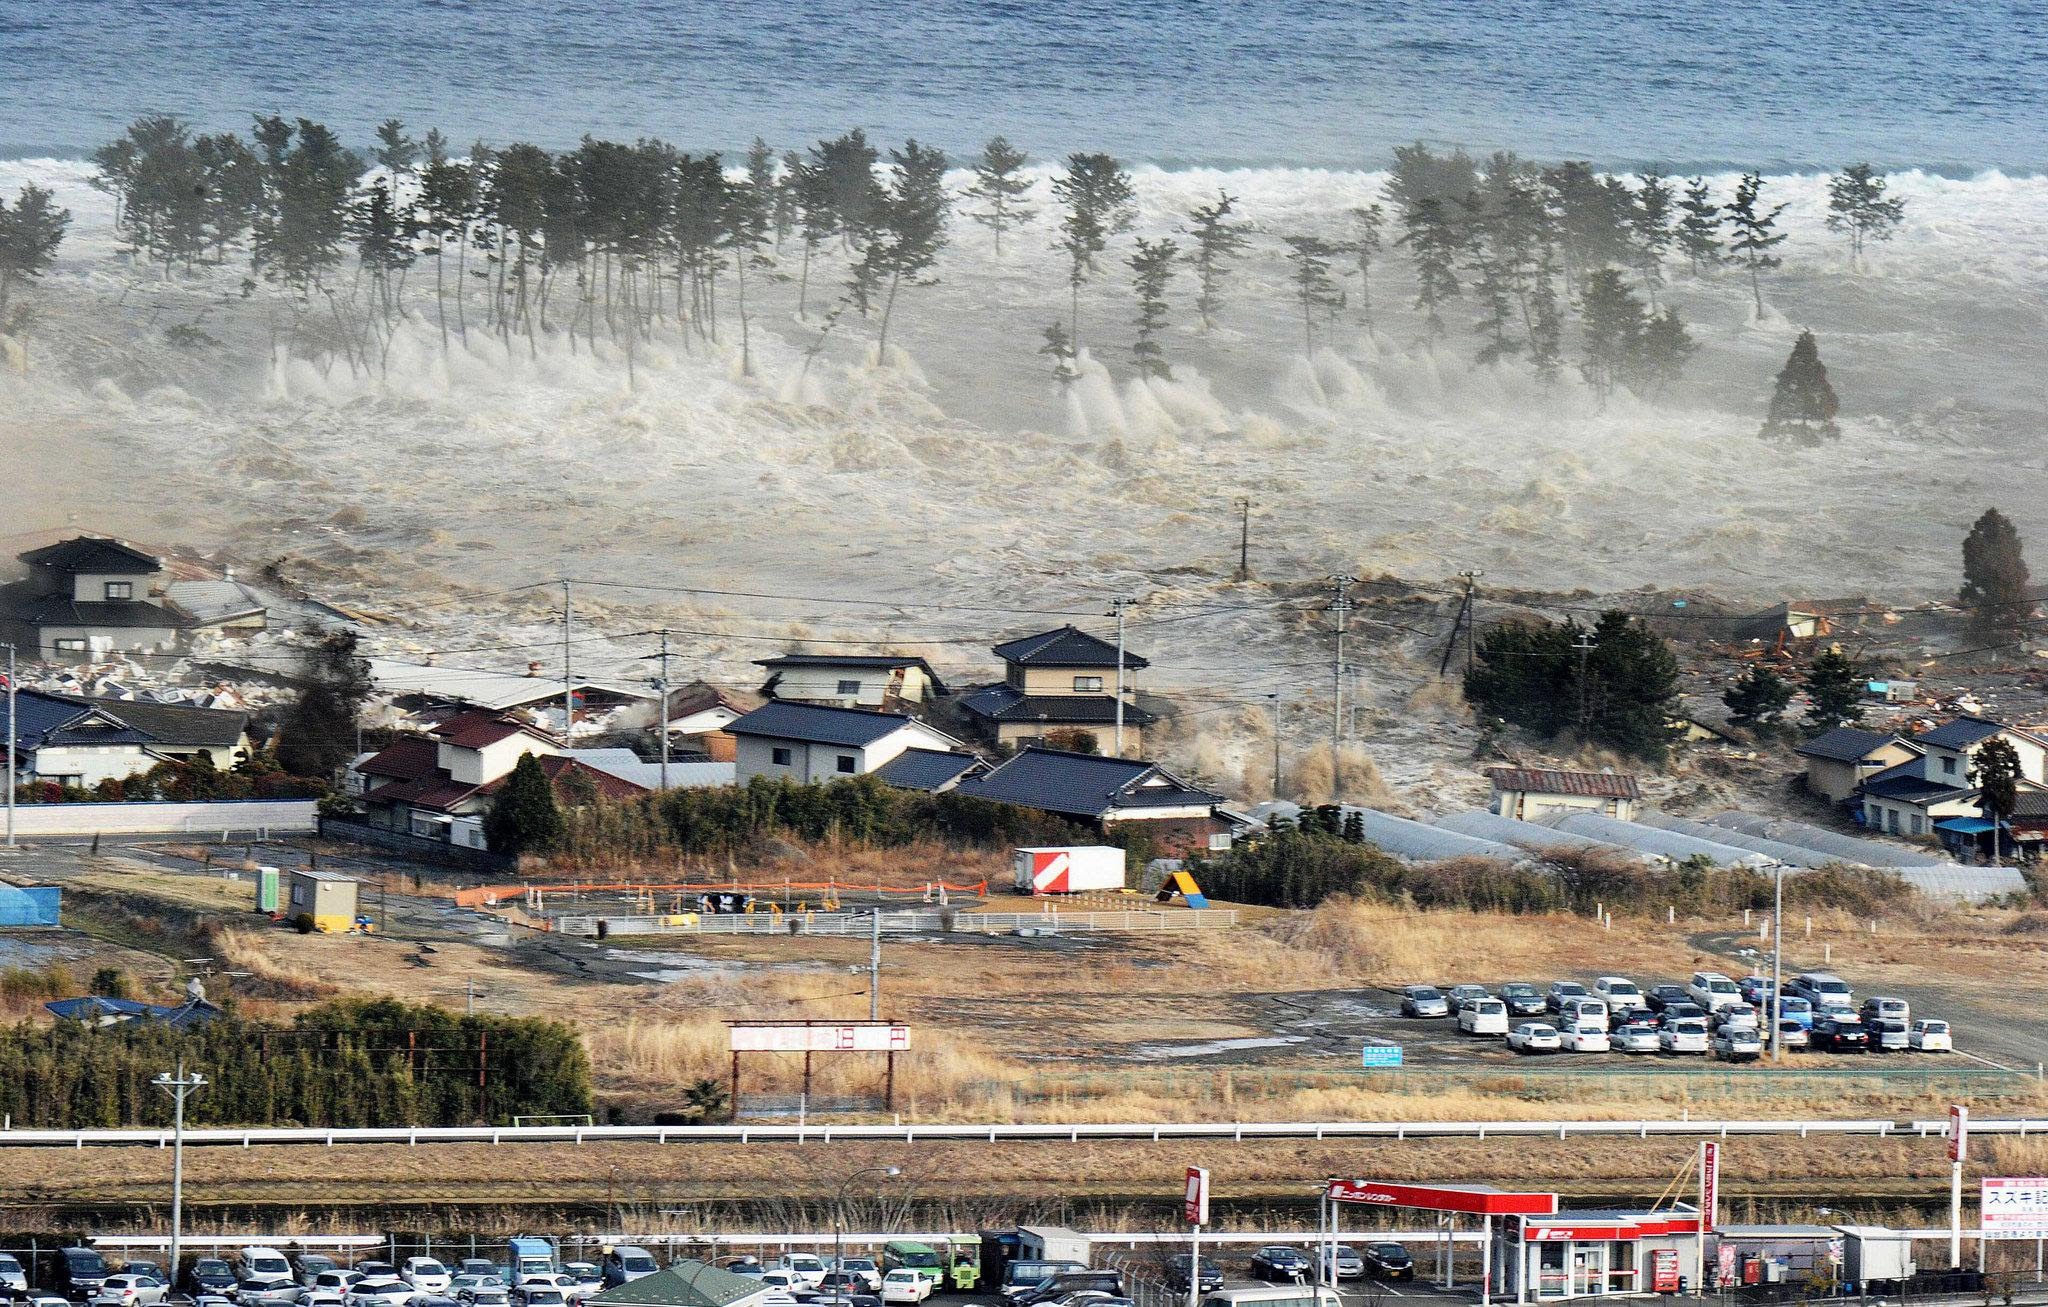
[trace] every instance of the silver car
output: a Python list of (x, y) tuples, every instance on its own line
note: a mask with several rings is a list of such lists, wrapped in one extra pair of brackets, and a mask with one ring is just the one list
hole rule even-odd
[(164, 1281), (153, 1276), (123, 1273), (109, 1276), (92, 1295), (89, 1301), (99, 1307), (154, 1307), (167, 1297), (168, 1288)]
[(289, 1278), (246, 1279), (237, 1287), (236, 1300), (240, 1307), (280, 1307), (287, 1304), (297, 1304), (306, 1291), (304, 1286)]

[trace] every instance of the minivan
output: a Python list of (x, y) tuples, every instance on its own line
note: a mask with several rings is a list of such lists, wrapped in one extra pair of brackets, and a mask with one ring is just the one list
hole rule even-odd
[(238, 1272), (241, 1280), (268, 1282), (293, 1279), (292, 1268), (283, 1253), (273, 1248), (252, 1246), (241, 1249), (238, 1254)]
[(1807, 999), (1815, 1008), (1852, 1006), (1852, 989), (1835, 974), (1822, 972), (1802, 973), (1786, 984), (1787, 992)]
[(47, 1287), (70, 1298), (83, 1299), (95, 1294), (108, 1277), (111, 1271), (101, 1254), (89, 1247), (75, 1246), (61, 1249), (53, 1266), (54, 1282)]
[(1344, 1307), (1343, 1301), (1336, 1291), (1328, 1287), (1291, 1284), (1227, 1287), (1202, 1298), (1202, 1307), (1324, 1307)]
[(605, 1253), (601, 1263), (606, 1287), (614, 1287), (654, 1273), (659, 1269), (653, 1257), (643, 1249), (629, 1245), (617, 1245)]
[(1005, 1268), (1001, 1290), (1004, 1296), (1013, 1300), (1037, 1288), (1041, 1283), (1062, 1272), (1086, 1270), (1085, 1264), (1069, 1260), (1043, 1260), (1024, 1259), (1011, 1261)]

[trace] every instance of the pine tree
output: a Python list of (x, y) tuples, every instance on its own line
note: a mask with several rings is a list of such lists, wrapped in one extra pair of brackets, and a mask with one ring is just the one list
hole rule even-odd
[(1539, 260), (1530, 284), (1529, 299), (1529, 339), (1530, 361), (1539, 379), (1550, 384), (1561, 374), (1563, 366), (1563, 315), (1556, 289), (1559, 274), (1551, 248), (1545, 243), (1539, 254)]
[(266, 184), (270, 222), (256, 227), (256, 263), (270, 276), (288, 286), (307, 292), (338, 259), (347, 234), (348, 200), (363, 170), (360, 161), (326, 126), (301, 118), (288, 133), (292, 143), (266, 169), (270, 176)]
[(990, 229), (993, 236), (995, 255), (1001, 258), (1003, 233), (1023, 224), (1031, 215), (1033, 209), (1022, 201), (1032, 187), (1031, 179), (1022, 173), (1029, 156), (999, 135), (990, 139), (970, 166), (975, 180), (966, 188), (966, 196), (984, 207), (970, 212), (971, 218)]
[(1724, 256), (1721, 234), (1722, 208), (1712, 200), (1710, 188), (1704, 177), (1695, 176), (1686, 185), (1679, 207), (1681, 212), (1676, 233), (1677, 243), (1695, 276), (1722, 261)]
[(1133, 287), (1138, 306), (1136, 340), (1132, 350), (1141, 376), (1169, 378), (1172, 372), (1159, 339), (1165, 328), (1168, 315), (1166, 295), (1180, 249), (1170, 238), (1151, 242), (1140, 237), (1136, 243), (1136, 252), (1127, 260), (1133, 274)]
[(1628, 378), (1633, 363), (1639, 353), (1647, 316), (1641, 301), (1625, 285), (1618, 270), (1603, 267), (1585, 276), (1579, 303), (1585, 354), (1579, 371), (1604, 400)]
[(1469, 195), (1477, 186), (1479, 179), (1477, 165), (1462, 148), (1447, 156), (1436, 155), (1421, 143), (1406, 147), (1395, 147), (1393, 164), (1384, 191), (1387, 200), (1406, 223), (1413, 210), (1425, 200), (1454, 201)]
[(1080, 346), (1078, 326), (1078, 300), (1080, 288), (1097, 268), (1097, 260), (1111, 237), (1128, 230), (1136, 218), (1135, 194), (1128, 172), (1111, 155), (1078, 153), (1068, 156), (1066, 171), (1051, 182), (1054, 195), (1065, 208), (1058, 245), (1069, 261), (1070, 314), (1069, 339), (1077, 353)]
[(1630, 216), (1636, 254), (1636, 265), (1652, 309), (1658, 307), (1658, 292), (1664, 281), (1664, 260), (1674, 240), (1674, 188), (1669, 178), (1654, 169), (1639, 173)]
[(1962, 545), (1964, 580), (1957, 599), (1968, 615), (1969, 628), (1977, 638), (1988, 641), (2024, 634), (2032, 620), (2036, 609), (2029, 596), (2030, 578), (2023, 554), (2022, 540), (2012, 522), (1996, 508), (1988, 508), (1976, 521)]
[(1313, 358), (1315, 346), (1315, 320), (1318, 313), (1331, 313), (1342, 304), (1342, 296), (1331, 274), (1331, 263), (1339, 251), (1333, 244), (1319, 237), (1304, 235), (1289, 235), (1281, 237), (1288, 250), (1287, 257), (1292, 267), (1291, 279), (1294, 285), (1295, 297), (1303, 318), (1305, 356)]
[(214, 246), (216, 263), (224, 262), (227, 247), (251, 230), (263, 201), (262, 162), (254, 150), (234, 133), (222, 133), (198, 139), (193, 146), (203, 174), (205, 191), (203, 208), (206, 239)]
[(1465, 237), (1451, 211), (1451, 202), (1433, 196), (1420, 199), (1403, 212), (1404, 233), (1397, 244), (1408, 248), (1415, 265), (1418, 292), (1415, 306), (1425, 311), (1429, 336), (1440, 338), (1446, 332), (1441, 310), (1446, 302), (1460, 293), (1456, 272)]
[(1053, 375), (1064, 393), (1078, 378), (1076, 367), (1076, 354), (1064, 324), (1056, 319), (1043, 330), (1042, 337), (1044, 343), (1037, 352), (1053, 359)]
[(1778, 727), (1794, 693), (1792, 685), (1763, 665), (1753, 665), (1720, 696), (1729, 711), (1732, 724), (1752, 730), (1771, 731)]
[[(742, 331), (742, 376), (753, 376), (751, 348), (751, 316), (747, 299), (747, 270), (753, 266), (767, 267), (771, 263), (764, 251), (769, 241), (774, 196), (773, 155), (757, 137), (754, 149), (750, 151), (748, 173), (744, 180), (725, 180), (724, 245), (733, 254), (738, 314)], [(756, 165), (764, 163), (768, 171), (765, 180)]]
[(1197, 271), (1198, 286), (1196, 306), (1203, 333), (1211, 331), (1222, 306), (1221, 286), (1230, 261), (1248, 245), (1248, 225), (1231, 221), (1237, 198), (1219, 190), (1217, 202), (1194, 207), (1189, 213), (1186, 230), (1193, 240), (1189, 256)]
[(1782, 259), (1769, 252), (1787, 238), (1787, 234), (1776, 230), (1777, 220), (1787, 206), (1781, 203), (1764, 210), (1758, 206), (1764, 183), (1759, 173), (1753, 171), (1743, 175), (1727, 208), (1728, 222), (1734, 234), (1729, 246), (1748, 270), (1752, 284), (1756, 315), (1761, 317), (1763, 310), (1760, 285), (1760, 272), (1781, 266)]
[(510, 856), (545, 853), (553, 849), (561, 839), (566, 826), (554, 788), (534, 754), (522, 754), (485, 815), (483, 827), (491, 851)]
[(67, 232), (71, 218), (70, 211), (54, 206), (51, 191), (29, 184), (18, 193), (11, 208), (0, 197), (0, 331), (8, 330), (8, 305), (16, 285), (36, 280), (53, 265), (56, 254)]
[(435, 269), (435, 295), (438, 325), (443, 354), (449, 350), (446, 285), (446, 255), (449, 244), (462, 238), (472, 218), (477, 196), (476, 177), (469, 166), (443, 159), (422, 169), (416, 211), (419, 230), (431, 238)]
[(1803, 331), (1776, 379), (1776, 387), (1760, 435), (1767, 439), (1790, 439), (1808, 447), (1840, 435), (1835, 419), (1840, 405), (1818, 353), (1817, 342), (1811, 331)]
[(422, 154), (421, 146), (406, 134), (404, 123), (395, 117), (382, 122), (375, 131), (378, 144), (372, 151), (373, 160), (388, 173), (393, 183), (412, 174)]
[(1861, 720), (1865, 681), (1853, 661), (1835, 649), (1818, 654), (1809, 666), (1803, 683), (1809, 704), (1804, 720), (1808, 727), (1817, 732), (1845, 725), (1853, 725)]
[(950, 200), (944, 184), (947, 157), (939, 150), (923, 146), (911, 138), (900, 151), (891, 150), (890, 182), (882, 207), (882, 234), (872, 248), (880, 251), (880, 262), (888, 283), (879, 337), (879, 360), (885, 363), (890, 324), (899, 291), (905, 285), (931, 285), (936, 280), (928, 275), (945, 243)]
[(839, 137), (820, 142), (810, 150), (826, 202), (823, 211), (830, 214), (846, 249), (863, 249), (875, 228), (883, 197), (875, 172), (880, 159), (879, 151), (868, 142), (864, 130), (857, 128)]
[(1646, 397), (1657, 396), (1680, 375), (1685, 364), (1698, 349), (1697, 343), (1673, 310), (1666, 308), (1646, 319), (1638, 343), (1638, 348), (1631, 361), (1632, 387)]
[(1978, 806), (1983, 817), (1994, 824), (1994, 859), (2007, 838), (2004, 832), (2016, 809), (2019, 783), (2024, 775), (2022, 761), (2016, 748), (2008, 739), (1999, 735), (1976, 748), (1968, 778), (1979, 790)]
[(1904, 198), (1888, 196), (1888, 179), (1866, 162), (1847, 166), (1840, 175), (1830, 178), (1827, 229), (1845, 234), (1850, 242), (1852, 266), (1861, 266), (1868, 242), (1890, 240), (1902, 222), (1905, 205)]
[(802, 166), (802, 158), (792, 150), (783, 154), (772, 205), (772, 219), (777, 253), (795, 229), (800, 211), (798, 173)]
[(1349, 247), (1353, 255), (1360, 277), (1359, 299), (1362, 317), (1368, 328), (1372, 326), (1371, 275), (1373, 266), (1382, 251), (1385, 214), (1382, 204), (1373, 204), (1352, 208), (1353, 232)]
[(1568, 291), (1583, 277), (1597, 268), (1633, 263), (1634, 196), (1619, 179), (1595, 173), (1590, 164), (1582, 161), (1567, 161), (1543, 170), (1540, 177), (1552, 213)]

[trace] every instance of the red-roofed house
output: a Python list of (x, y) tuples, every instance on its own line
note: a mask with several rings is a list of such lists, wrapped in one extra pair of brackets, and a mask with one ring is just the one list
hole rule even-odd
[(1486, 772), (1494, 787), (1492, 811), (1502, 816), (1531, 822), (1558, 812), (1590, 812), (1620, 820), (1632, 820), (1642, 796), (1636, 777), (1612, 772), (1589, 772), (1534, 768), (1498, 767)]

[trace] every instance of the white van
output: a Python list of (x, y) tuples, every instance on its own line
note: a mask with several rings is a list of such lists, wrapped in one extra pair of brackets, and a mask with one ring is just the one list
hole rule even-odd
[(253, 1246), (242, 1248), (238, 1254), (238, 1277), (242, 1282), (257, 1281), (293, 1280), (292, 1269), (288, 1260), (282, 1252), (273, 1248)]
[(1345, 1307), (1337, 1291), (1325, 1286), (1290, 1284), (1274, 1284), (1251, 1287), (1232, 1287), (1212, 1292), (1201, 1299), (1201, 1307)]

